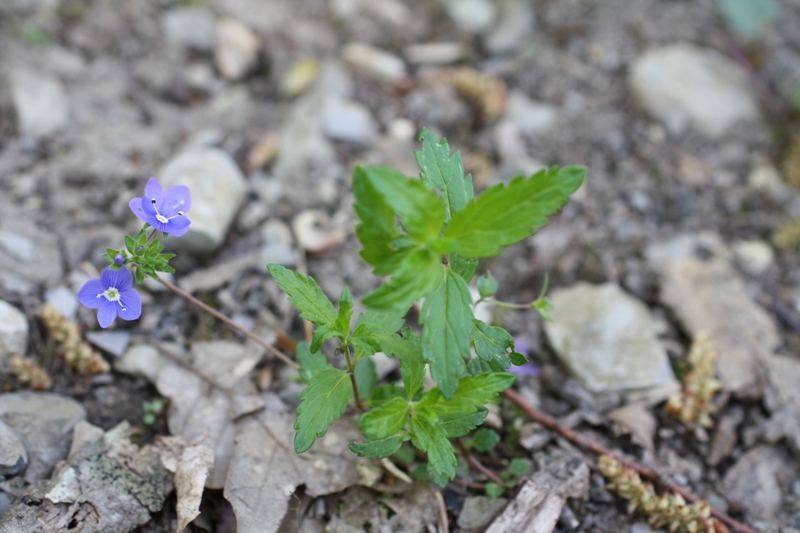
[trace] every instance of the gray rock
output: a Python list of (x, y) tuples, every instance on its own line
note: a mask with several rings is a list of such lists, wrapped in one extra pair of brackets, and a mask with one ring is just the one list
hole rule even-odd
[(233, 19), (226, 19), (217, 23), (215, 30), (215, 63), (221, 74), (228, 80), (237, 80), (244, 76), (256, 63), (260, 43), (258, 38), (252, 30), (240, 21)]
[(646, 523), (638, 522), (631, 525), (631, 533), (663, 533), (665, 530), (654, 530), (649, 527)]
[(327, 103), (323, 112), (323, 127), (325, 132), (331, 139), (353, 143), (366, 146), (372, 144), (377, 134), (377, 125), (369, 110), (358, 102), (335, 99), (331, 99)]
[(0, 476), (15, 475), (24, 469), (27, 465), (28, 460), (26, 451), (22, 443), (16, 434), (9, 426), (0, 421)]
[(28, 455), (29, 463), (25, 473), (25, 481), (32, 482), (47, 477), (54, 466), (66, 457), (70, 444), (72, 430), (77, 422), (86, 418), (85, 410), (77, 401), (55, 394), (24, 391), (0, 395), (0, 420), (12, 428), (24, 445)]
[(692, 335), (704, 329), (710, 331), (718, 348), (717, 373), (724, 386), (729, 392), (750, 395), (758, 392), (761, 373), (758, 362), (772, 355), (780, 343), (777, 328), (769, 314), (750, 298), (740, 277), (728, 263), (720, 259), (706, 262), (691, 257), (670, 262), (661, 271), (661, 300), (672, 308), (680, 321)]
[(293, 245), (293, 240), (291, 230), (288, 225), (277, 219), (273, 219), (266, 222), (262, 225), (260, 231), (263, 241), (260, 250), (259, 268), (266, 272), (266, 265), (275, 263), (287, 266), (294, 266), (297, 261), (297, 253)]
[(489, 0), (443, 0), (446, 11), (455, 24), (465, 31), (476, 33), (483, 33), (489, 30), (495, 19), (496, 15), (496, 9), (494, 3)]
[(207, 7), (178, 7), (167, 11), (162, 14), (160, 20), (161, 29), (167, 41), (174, 45), (206, 51), (210, 51), (214, 44), (214, 15)]
[(769, 442), (777, 442), (784, 439), (796, 452), (800, 452), (800, 390), (796, 385), (800, 380), (800, 362), (792, 358), (783, 356), (772, 356), (761, 362), (767, 379), (767, 385), (764, 398), (767, 407), (772, 414), (771, 418), (764, 423), (764, 438)]
[(730, 255), (720, 236), (710, 232), (680, 234), (668, 239), (656, 241), (647, 245), (645, 249), (645, 257), (650, 267), (656, 271), (660, 271), (672, 261), (689, 258), (696, 258), (702, 255), (723, 259), (728, 259)]
[(774, 262), (775, 253), (772, 247), (766, 242), (759, 240), (739, 240), (731, 244), (731, 249), (738, 264), (748, 273), (755, 276), (764, 274)]
[(132, 375), (145, 377), (152, 383), (156, 382), (159, 373), (166, 365), (170, 363), (170, 359), (165, 356), (155, 347), (150, 345), (143, 344), (133, 346), (128, 349), (122, 357), (114, 361), (114, 367), (117, 371)]
[(509, 501), (505, 498), (491, 498), (483, 496), (467, 497), (464, 501), (463, 507), (458, 518), (458, 527), (468, 530), (480, 528), (488, 524), (505, 506)]
[(60, 286), (46, 291), (44, 297), (46, 303), (55, 307), (61, 315), (70, 320), (74, 319), (79, 303), (76, 294), (70, 289), (64, 286)]
[(69, 115), (69, 101), (63, 86), (57, 77), (42, 71), (35, 71), (25, 68), (14, 68), (11, 73), (11, 91), (15, 107), (20, 133), (27, 136), (36, 137), (43, 137), (53, 134), (61, 129), (67, 124)]
[(24, 236), (5, 230), (0, 230), (0, 248), (9, 256), (16, 259), (21, 262), (27, 263), (33, 260), (34, 256), (34, 244), (32, 240)]
[(748, 520), (771, 520), (781, 508), (784, 495), (789, 493), (791, 483), (795, 478), (797, 467), (783, 449), (776, 446), (761, 445), (752, 449), (742, 456), (725, 475), (722, 485), (724, 495), (730, 502), (735, 503), (746, 511)]
[(507, 0), (500, 5), (501, 14), (499, 22), (486, 37), (485, 44), (488, 51), (494, 54), (504, 54), (518, 51), (521, 47), (526, 45), (535, 27), (533, 4), (525, 0)]
[(424, 43), (408, 45), (403, 50), (403, 54), (410, 63), (421, 64), (437, 64), (437, 65), (454, 63), (465, 57), (468, 51), (465, 45), (460, 42), (438, 42), (434, 43)]
[(3, 300), (0, 300), (0, 364), (4, 364), (8, 357), (12, 355), (23, 355), (27, 352), (29, 327), (27, 318), (23, 312)]
[(400, 58), (389, 52), (361, 43), (350, 43), (342, 48), (341, 56), (343, 61), (353, 67), (375, 78), (386, 81), (396, 81), (406, 76), (406, 68), (404, 62)]
[(551, 313), (555, 322), (545, 324), (545, 330), (555, 351), (585, 388), (594, 393), (617, 392), (658, 387), (676, 382), (664, 349), (657, 339), (653, 318), (645, 305), (612, 283), (596, 286), (585, 283), (579, 283), (571, 287), (554, 291), (552, 300), (555, 310)]
[(505, 116), (515, 124), (522, 133), (529, 135), (536, 135), (544, 133), (551, 129), (558, 119), (558, 109), (552, 106), (530, 100), (526, 95), (518, 91), (513, 91), (509, 94), (507, 108)]
[(631, 66), (629, 74), (629, 83), (635, 96), (648, 111), (664, 123), (670, 131), (676, 134), (682, 133), (690, 124), (706, 135), (713, 138), (722, 136), (736, 123), (756, 120), (760, 117), (757, 100), (751, 93), (746, 75), (736, 64), (714, 51), (680, 43), (661, 48), (649, 50), (640, 55)]
[(167, 242), (175, 248), (201, 254), (212, 254), (222, 243), (233, 220), (247, 193), (247, 181), (233, 159), (226, 152), (213, 148), (192, 148), (184, 151), (165, 165), (160, 174), (164, 188), (179, 184), (188, 186), (191, 191), (192, 205), (187, 215), (192, 222), (189, 231), (186, 235)]
[(131, 336), (129, 332), (122, 330), (105, 330), (101, 331), (94, 331), (86, 333), (87, 340), (98, 348), (118, 357), (121, 357), (125, 352), (130, 342)]

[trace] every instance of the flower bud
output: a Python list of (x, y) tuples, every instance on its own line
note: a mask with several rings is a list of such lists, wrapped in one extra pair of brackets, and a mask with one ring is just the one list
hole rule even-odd
[(114, 258), (114, 264), (117, 265), (121, 266), (125, 264), (127, 262), (127, 258), (121, 254), (117, 254)]

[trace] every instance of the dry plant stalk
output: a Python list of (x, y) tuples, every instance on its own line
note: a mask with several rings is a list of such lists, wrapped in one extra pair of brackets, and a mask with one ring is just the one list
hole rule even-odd
[(601, 455), (598, 460), (598, 469), (610, 482), (606, 487), (628, 501), (628, 512), (632, 514), (637, 511), (647, 517), (649, 525), (655, 529), (667, 527), (670, 533), (729, 533), (727, 526), (712, 515), (710, 506), (706, 501), (702, 500), (689, 505), (681, 495), (670, 492), (658, 496), (650, 483), (643, 482), (637, 472), (621, 463), (610, 455)]
[(800, 187), (800, 134), (795, 134), (792, 139), (790, 144), (784, 155), (783, 162), (783, 172), (785, 181), (790, 185), (794, 187)]
[(666, 406), (667, 414), (677, 419), (689, 429), (704, 428), (710, 428), (714, 425), (711, 415), (716, 412), (716, 408), (711, 401), (714, 395), (722, 389), (722, 383), (715, 379), (715, 364), (718, 354), (711, 334), (707, 331), (700, 331), (694, 337), (688, 357), (690, 368), (684, 375), (682, 391), (670, 398)]
[(501, 116), (506, 109), (507, 93), (505, 83), (498, 78), (486, 75), (470, 67), (462, 67), (453, 69), (437, 70), (427, 78), (432, 82), (443, 82), (451, 86), (459, 96), (471, 104), (477, 109), (480, 119), (487, 124), (491, 123)]
[(109, 371), (109, 365), (102, 357), (99, 352), (95, 351), (82, 337), (79, 327), (76, 323), (67, 319), (53, 306), (45, 303), (40, 310), (39, 315), (47, 330), (49, 337), (57, 343), (57, 354), (64, 359), (67, 364), (78, 373), (82, 375), (91, 374), (101, 374)]
[(34, 390), (48, 390), (52, 385), (52, 380), (48, 373), (38, 364), (34, 360), (17, 356), (13, 356), (10, 361), (12, 375), (23, 385), (27, 385)]
[(772, 241), (776, 248), (781, 249), (794, 249), (800, 247), (800, 220), (794, 220), (786, 223), (780, 226), (772, 235)]

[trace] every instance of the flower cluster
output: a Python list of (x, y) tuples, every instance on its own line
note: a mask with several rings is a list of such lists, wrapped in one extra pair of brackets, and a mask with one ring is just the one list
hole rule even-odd
[[(79, 301), (86, 307), (98, 310), (98, 322), (103, 329), (109, 327), (117, 317), (126, 320), (135, 320), (141, 316), (142, 303), (140, 295), (133, 289), (134, 276), (128, 268), (133, 268), (136, 275), (136, 281), (141, 284), (146, 274), (157, 278), (156, 271), (170, 272), (167, 262), (173, 254), (160, 254), (163, 247), (157, 240), (153, 241), (156, 232), (161, 231), (164, 235), (182, 236), (188, 232), (190, 221), (185, 214), (192, 204), (189, 189), (181, 185), (169, 187), (165, 191), (156, 178), (150, 178), (146, 184), (144, 197), (132, 199), (129, 204), (132, 211), (145, 225), (136, 238), (126, 237), (126, 250), (120, 251), (109, 249), (104, 256), (109, 264), (102, 272), (99, 278), (92, 279), (85, 283), (78, 294)], [(154, 228), (148, 238), (145, 233), (148, 227)]]

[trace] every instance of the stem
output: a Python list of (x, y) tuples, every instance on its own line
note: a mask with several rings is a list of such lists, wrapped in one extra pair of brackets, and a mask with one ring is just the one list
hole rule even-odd
[[(663, 487), (682, 496), (687, 501), (693, 503), (701, 500), (701, 499), (669, 479), (629, 459), (622, 457), (601, 445), (580, 434), (562, 426), (551, 417), (535, 409), (514, 391), (509, 389), (504, 392), (506, 396), (535, 421), (562, 436), (571, 442), (598, 455), (609, 455), (628, 467), (634, 470), (642, 477), (659, 484)], [(759, 533), (722, 512), (711, 508), (711, 514), (716, 518), (730, 527), (732, 532), (749, 533)]]
[(190, 294), (162, 278), (158, 278), (158, 281), (167, 288), (219, 319), (231, 328), (239, 332), (260, 345), (294, 369), (298, 369), (299, 365), (285, 354), (274, 347), (259, 336), (238, 325), (229, 318), (220, 312), (204, 303)]
[(507, 302), (491, 299), (486, 299), (482, 302), (493, 304), (497, 306), (502, 308), (517, 309), (530, 309), (532, 306), (532, 304), (518, 304)]
[(352, 361), (351, 357), (350, 346), (342, 341), (341, 350), (345, 356), (348, 369), (353, 389), (356, 406), (359, 411), (363, 411), (364, 407), (360, 399), (355, 374), (355, 366)]
[(476, 459), (467, 448), (463, 441), (463, 439), (459, 437), (457, 441), (462, 454), (472, 468), (484, 474), (493, 482), (499, 485), (504, 485), (503, 481), (495, 471), (485, 466)]
[(439, 511), (439, 517), (441, 529), (441, 533), (449, 533), (449, 527), (446, 506), (440, 491), (435, 491), (434, 493), (437, 503)]

